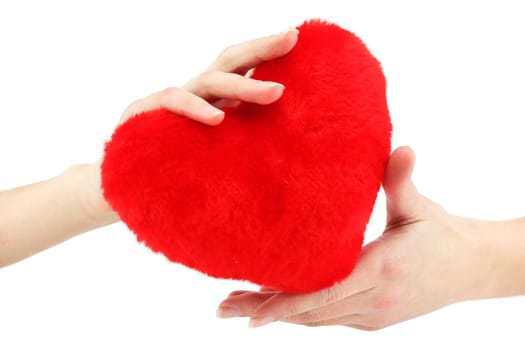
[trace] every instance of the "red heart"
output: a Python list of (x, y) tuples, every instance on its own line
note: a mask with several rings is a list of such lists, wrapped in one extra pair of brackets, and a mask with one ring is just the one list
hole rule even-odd
[(257, 67), (253, 75), (255, 79), (275, 81), (285, 84), (285, 92), (277, 102), (266, 106), (244, 103), (234, 109), (228, 109), (222, 125), (212, 127), (160, 110), (140, 114), (121, 125), (107, 144), (102, 169), (102, 184), (106, 199), (138, 238), (154, 251), (163, 253), (169, 260), (183, 264), (215, 277), (240, 279), (292, 293), (313, 291), (329, 286), (350, 274), (360, 254), (365, 228), (371, 214), (390, 151), (391, 126), (385, 95), (385, 80), (379, 63), (356, 36), (334, 24), (313, 19), (301, 25), (298, 43), (288, 55)]

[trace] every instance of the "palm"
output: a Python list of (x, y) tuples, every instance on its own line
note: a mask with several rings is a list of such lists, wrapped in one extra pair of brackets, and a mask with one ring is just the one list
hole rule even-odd
[(234, 309), (238, 316), (251, 316), (251, 326), (259, 326), (274, 320), (317, 326), (322, 325), (342, 325), (363, 329), (377, 329), (424, 314), (464, 298), (464, 277), (468, 275), (469, 265), (458, 264), (466, 250), (461, 235), (457, 234), (458, 219), (445, 212), (440, 206), (419, 194), (410, 180), (415, 160), (413, 152), (408, 148), (400, 148), (393, 153), (386, 170), (383, 185), (387, 198), (387, 225), (382, 236), (365, 246), (355, 269), (348, 278), (332, 287), (311, 294), (293, 295), (270, 290), (255, 292), (234, 292), (220, 305), (219, 316), (234, 316)]

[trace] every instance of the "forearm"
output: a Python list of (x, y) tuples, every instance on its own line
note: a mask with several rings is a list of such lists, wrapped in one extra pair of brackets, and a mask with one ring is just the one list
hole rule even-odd
[(6, 191), (0, 193), (0, 267), (16, 262), (68, 239), (76, 235), (117, 221), (118, 217), (107, 208), (101, 207), (99, 198), (100, 192), (97, 188), (97, 166), (92, 165), (76, 165), (54, 178), (41, 182)]
[(477, 291), (478, 295), (474, 294), (474, 298), (492, 298), (525, 295), (525, 217), (523, 218), (504, 221), (488, 221), (470, 220), (468, 225), (469, 229), (469, 233), (473, 240), (477, 240), (478, 252), (477, 267), (473, 266), (473, 268), (482, 269), (483, 273), (480, 282), (480, 289)]
[(508, 296), (525, 295), (525, 218), (518, 219), (500, 222), (496, 224), (498, 227), (497, 231), (492, 232), (491, 239), (494, 246), (494, 254), (497, 258), (498, 263), (496, 266), (496, 276), (499, 276), (496, 289), (500, 296)]

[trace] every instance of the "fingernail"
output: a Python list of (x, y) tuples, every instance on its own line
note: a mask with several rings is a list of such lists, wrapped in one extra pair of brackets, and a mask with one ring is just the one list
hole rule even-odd
[(279, 35), (284, 35), (290, 32), (293, 32), (298, 34), (299, 32), (300, 31), (296, 28), (288, 28), (276, 34)]
[(250, 328), (254, 328), (261, 327), (275, 321), (273, 317), (269, 316), (265, 316), (263, 317), (250, 319), (249, 326)]
[(286, 88), (283, 86), (285, 85), (276, 82), (260, 81), (260, 85), (266, 88), (279, 87), (282, 89)]
[(210, 105), (205, 105), (201, 110), (201, 115), (199, 119), (204, 123), (210, 125), (217, 125), (221, 123), (223, 121), (224, 117), (224, 112), (221, 110), (214, 107)]
[(203, 107), (202, 112), (207, 116), (205, 117), (213, 118), (217, 117), (223, 114), (224, 112), (221, 110), (211, 105), (207, 104)]
[(240, 309), (236, 307), (232, 306), (220, 306), (217, 310), (216, 314), (218, 318), (228, 318), (237, 317), (241, 315)]

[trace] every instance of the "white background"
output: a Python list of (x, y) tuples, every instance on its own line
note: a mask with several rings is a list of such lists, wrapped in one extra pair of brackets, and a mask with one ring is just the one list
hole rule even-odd
[[(415, 148), (418, 158), (414, 179), (420, 191), (456, 214), (489, 219), (503, 219), (524, 215), (525, 179), (524, 157), (525, 77), (525, 15), (520, 1), (412, 1), (325, 1), (196, 1), (29, 1), (1, 0), (0, 5), (0, 188), (5, 189), (51, 177), (75, 163), (95, 162), (125, 107), (133, 100), (171, 85), (180, 85), (206, 67), (222, 49), (231, 44), (279, 31), (314, 16), (329, 19), (359, 34), (382, 63), (388, 80), (388, 97), (394, 128), (393, 146), (407, 144)], [(373, 333), (338, 327), (316, 329), (277, 323), (261, 329), (248, 329), (246, 320), (216, 320), (215, 308), (231, 289), (254, 287), (234, 281), (215, 280), (166, 261), (138, 244), (122, 223), (86, 234), (0, 271), (0, 349), (39, 349), (68, 347), (76, 349), (132, 348), (141, 349), (205, 348), (234, 349), (324, 349), (411, 348), (416, 346), (429, 349), (484, 348), (524, 349), (525, 298), (470, 302), (453, 305), (426, 316)], [(367, 241), (381, 233), (385, 217), (384, 198), (381, 194), (367, 232)]]

